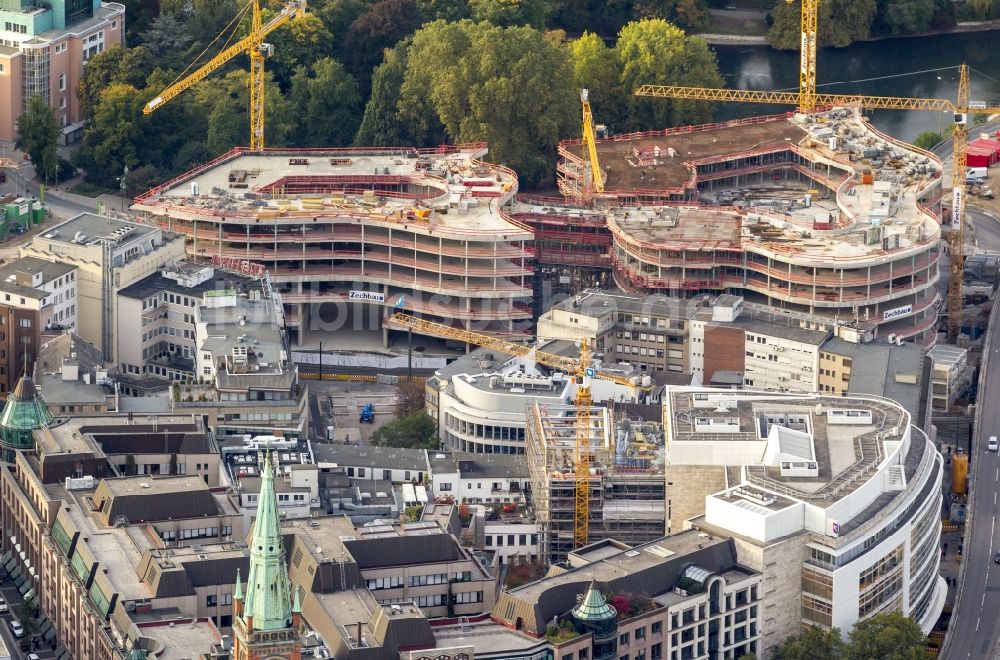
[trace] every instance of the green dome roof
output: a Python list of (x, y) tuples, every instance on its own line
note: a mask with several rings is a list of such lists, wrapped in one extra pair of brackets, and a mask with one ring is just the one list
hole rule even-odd
[(38, 393), (30, 377), (23, 375), (9, 395), (0, 415), (0, 442), (8, 448), (21, 449), (33, 449), (32, 431), (48, 426), (52, 422), (53, 418), (44, 401)]
[(618, 615), (613, 606), (608, 604), (601, 593), (596, 589), (594, 583), (592, 582), (582, 600), (572, 612), (572, 616), (576, 619), (582, 622), (597, 622), (613, 619)]

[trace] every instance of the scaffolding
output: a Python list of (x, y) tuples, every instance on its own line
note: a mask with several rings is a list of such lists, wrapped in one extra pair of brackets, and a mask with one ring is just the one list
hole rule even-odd
[[(615, 421), (608, 408), (592, 407), (589, 416), (590, 475), (589, 484), (589, 543), (605, 539), (614, 539), (633, 545), (653, 540), (665, 534), (665, 486), (663, 464), (663, 434), (661, 425), (651, 422)], [(530, 475), (535, 518), (540, 527), (540, 554), (551, 563), (563, 562), (574, 547), (576, 474), (574, 460), (576, 448), (576, 412), (574, 406), (533, 403), (528, 409), (525, 449)]]

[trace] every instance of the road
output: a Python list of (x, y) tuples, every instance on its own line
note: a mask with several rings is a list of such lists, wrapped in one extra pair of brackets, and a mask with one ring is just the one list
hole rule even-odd
[(1000, 252), (1000, 219), (993, 213), (972, 208), (966, 206), (966, 221), (971, 221), (973, 229), (977, 247), (982, 250), (995, 253)]
[(989, 361), (1000, 360), (1000, 332), (990, 332), (988, 346), (984, 347), (983, 375), (979, 394), (979, 425), (974, 431), (972, 450), (970, 454), (970, 468), (974, 492), (970, 505), (971, 535), (963, 556), (963, 585), (954, 608), (948, 633), (947, 658), (992, 658), (1000, 635), (1000, 626), (995, 625), (1000, 618), (1000, 564), (994, 563), (994, 556), (1000, 549), (1000, 544), (997, 540), (997, 519), (1000, 515), (1000, 504), (998, 496), (1000, 489), (1000, 457), (994, 452), (986, 452), (986, 444), (990, 435), (1000, 435), (1000, 406), (986, 405), (1000, 395), (1000, 369), (988, 369)]

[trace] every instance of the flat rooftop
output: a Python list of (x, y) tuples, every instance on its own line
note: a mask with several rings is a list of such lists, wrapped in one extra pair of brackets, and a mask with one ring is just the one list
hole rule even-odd
[(221, 640), (220, 633), (210, 619), (181, 619), (174, 621), (166, 621), (155, 623), (140, 624), (138, 628), (141, 635), (155, 642), (154, 649), (156, 660), (190, 660), (203, 657), (211, 651), (213, 645)]
[[(882, 461), (886, 453), (883, 446), (886, 441), (901, 437), (910, 423), (910, 416), (901, 405), (892, 401), (852, 397), (830, 397), (815, 395), (779, 395), (750, 391), (679, 389), (668, 391), (667, 414), (671, 415), (669, 422), (671, 451), (691, 455), (685, 444), (704, 455), (706, 463), (711, 464), (718, 449), (720, 460), (737, 460), (744, 464), (753, 484), (764, 486), (777, 496), (757, 497), (750, 492), (746, 500), (776, 511), (792, 503), (784, 497), (809, 500), (817, 504), (836, 501), (854, 491), (867, 480), (856, 478)], [(777, 452), (786, 457), (781, 460), (816, 464), (815, 476), (783, 475), (781, 466), (765, 464), (765, 450), (773, 427), (777, 427)], [(852, 418), (833, 417), (833, 413), (850, 414)]]
[[(614, 209), (609, 217), (610, 226), (633, 240), (664, 249), (697, 246), (738, 250), (749, 244), (785, 256), (869, 260), (874, 256), (924, 245), (941, 234), (938, 219), (921, 209), (918, 199), (943, 173), (940, 161), (872, 131), (856, 111), (837, 108), (817, 116), (772, 118), (752, 123), (733, 122), (725, 126), (639, 139), (611, 139), (597, 144), (603, 167), (610, 168), (605, 189), (610, 193), (642, 190), (652, 193), (689, 195), (695, 188), (698, 201), (736, 209), (731, 212), (707, 208), (628, 207)], [(743, 167), (749, 174), (761, 170), (795, 170), (800, 177), (734, 186), (729, 182)], [(780, 162), (741, 165), (737, 157), (788, 152)], [(654, 147), (661, 147), (655, 164), (639, 164), (634, 152), (647, 152), (651, 160)], [(568, 145), (571, 153), (581, 154), (581, 145)]]
[(121, 238), (120, 244), (128, 243), (159, 232), (159, 229), (131, 222), (126, 222), (90, 213), (82, 213), (37, 235), (53, 242), (88, 244), (97, 239), (105, 237), (115, 239), (116, 232)]
[[(237, 216), (275, 217), (298, 213), (339, 215), (420, 225), (421, 221), (431, 228), (483, 231), (519, 231), (517, 227), (506, 220), (490, 202), (516, 189), (518, 181), (507, 171), (475, 160), (486, 154), (485, 146), (472, 145), (467, 148), (452, 148), (446, 153), (420, 153), (413, 149), (360, 148), (297, 153), (285, 149), (262, 154), (232, 153), (216, 164), (196, 168), (165, 187), (154, 189), (138, 198), (134, 209), (163, 212), (161, 207), (171, 206), (170, 214), (181, 213), (184, 218), (222, 211)], [(415, 195), (423, 208), (447, 209), (447, 213), (432, 212), (427, 220), (419, 221), (407, 215), (415, 206)], [(381, 186), (373, 196), (342, 192), (351, 188), (351, 178), (357, 180), (354, 189), (371, 184)], [(192, 194), (194, 184), (199, 194)]]
[(37, 430), (34, 434), (41, 453), (47, 454), (68, 453), (88, 453), (96, 449), (90, 434), (111, 431), (120, 433), (127, 429), (137, 434), (166, 433), (174, 429), (184, 432), (197, 430), (190, 416), (178, 415), (155, 415), (155, 421), (148, 419), (134, 419), (134, 424), (128, 424), (126, 415), (109, 415), (90, 417), (58, 417), (50, 426)]
[[(777, 118), (757, 123), (737, 124), (701, 131), (686, 132), (681, 131), (668, 135), (625, 140), (608, 140), (597, 142), (598, 154), (602, 167), (609, 170), (605, 187), (606, 191), (657, 190), (680, 187), (689, 180), (691, 173), (683, 163), (688, 160), (709, 158), (785, 142), (797, 143), (806, 137), (806, 131), (785, 119)], [(659, 146), (663, 153), (656, 166), (640, 166), (632, 149), (648, 152)], [(582, 144), (568, 148), (580, 157), (586, 158)], [(676, 151), (672, 159), (666, 152), (671, 148)]]
[(536, 639), (515, 631), (505, 626), (491, 622), (485, 622), (468, 625), (454, 626), (437, 626), (432, 629), (439, 647), (445, 648), (450, 647), (472, 646), (477, 657), (481, 655), (489, 655), (502, 651), (522, 651), (548, 643), (543, 639)]
[(703, 548), (716, 544), (728, 544), (727, 540), (718, 538), (710, 540), (692, 530), (688, 530), (661, 538), (655, 541), (630, 548), (621, 549), (594, 557), (590, 562), (582, 566), (521, 586), (508, 590), (522, 601), (537, 603), (549, 589), (557, 585), (568, 584), (588, 583), (592, 580), (602, 584), (655, 567), (668, 558), (677, 555), (683, 556), (697, 552)]

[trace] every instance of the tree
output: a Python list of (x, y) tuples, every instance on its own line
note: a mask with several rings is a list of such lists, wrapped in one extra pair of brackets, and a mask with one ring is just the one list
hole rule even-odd
[(418, 8), (427, 21), (443, 20), (452, 22), (461, 20), (470, 16), (470, 9), (468, 0), (416, 0)]
[(395, 397), (395, 412), (397, 417), (404, 417), (412, 413), (424, 410), (425, 406), (425, 384), (423, 380), (401, 380), (397, 386)]
[(144, 139), (141, 110), (146, 100), (135, 87), (121, 83), (112, 83), (100, 93), (90, 124), (84, 134), (83, 143), (76, 155), (77, 163), (86, 171), (88, 181), (110, 189), (118, 187), (117, 179), (126, 165), (133, 170), (139, 162), (139, 151)]
[(39, 608), (35, 598), (30, 598), (20, 603), (17, 607), (18, 619), (21, 623), (25, 631), (29, 635), (34, 635), (38, 630), (36, 618), (39, 614)]
[[(831, 0), (820, 4), (818, 23), (818, 41), (820, 46), (844, 47), (860, 39), (864, 39), (869, 36), (877, 8), (875, 0)], [(768, 40), (776, 49), (798, 49), (800, 44), (801, 10), (800, 1), (790, 4), (782, 0), (778, 0), (771, 12), (772, 24), (767, 36)]]
[(291, 142), (298, 146), (346, 146), (350, 144), (355, 134), (360, 116), (361, 100), (357, 83), (340, 63), (330, 58), (323, 58), (313, 63), (311, 71), (304, 66), (299, 67), (292, 79), (289, 100), (298, 119)]
[(631, 91), (643, 84), (664, 84), (697, 87), (721, 87), (722, 81), (714, 54), (702, 38), (686, 36), (682, 30), (661, 19), (648, 19), (627, 24), (619, 34), (615, 49), (620, 68), (620, 84), (627, 95), (624, 100), (625, 110), (624, 131), (664, 127), (704, 122), (712, 117), (711, 105), (699, 101), (654, 99), (632, 96)]
[(398, 146), (415, 142), (406, 129), (406, 124), (397, 117), (397, 108), (407, 66), (407, 51), (409, 47), (409, 41), (403, 41), (394, 48), (385, 51), (383, 62), (376, 68), (371, 80), (371, 92), (365, 107), (362, 119), (354, 141), (355, 145), (386, 146)]
[(815, 626), (810, 626), (797, 636), (788, 639), (777, 648), (774, 657), (778, 660), (840, 660), (844, 655), (845, 650), (838, 628), (826, 629)]
[(897, 612), (882, 612), (855, 624), (851, 632), (845, 655), (849, 660), (868, 660), (875, 657), (881, 660), (917, 660), (926, 657), (926, 637), (914, 620)]
[(379, 0), (351, 24), (344, 38), (345, 53), (350, 53), (350, 59), (344, 59), (347, 68), (359, 83), (361, 90), (367, 94), (373, 70), (382, 59), (384, 50), (391, 47), (414, 32), (421, 26), (423, 19), (415, 0)]
[(643, 18), (661, 18), (683, 27), (706, 27), (709, 19), (708, 8), (698, 0), (635, 0), (634, 5), (636, 15)]
[(620, 84), (621, 70), (615, 51), (608, 47), (602, 38), (592, 32), (584, 32), (581, 37), (570, 42), (567, 46), (572, 60), (574, 88), (588, 88), (595, 121), (613, 126), (617, 124), (626, 101)]
[(401, 448), (413, 448), (434, 449), (438, 447), (439, 442), (436, 436), (436, 426), (434, 420), (421, 410), (388, 423), (376, 430), (371, 437), (371, 445)]
[(929, 149), (943, 141), (944, 137), (939, 133), (932, 131), (925, 131), (918, 135), (913, 142), (913, 145), (923, 149)]
[(548, 16), (553, 12), (554, 6), (551, 0), (468, 0), (472, 13), (472, 18), (477, 21), (486, 21), (498, 26), (513, 26), (526, 25), (540, 30), (545, 28)]
[(15, 144), (16, 148), (28, 154), (35, 167), (36, 174), (45, 178), (54, 177), (58, 167), (57, 149), (59, 129), (54, 112), (41, 95), (35, 94), (29, 100), (27, 109), (17, 121), (17, 135)]
[(333, 36), (319, 17), (310, 12), (284, 26), (269, 36), (268, 40), (274, 44), (274, 56), (268, 60), (267, 68), (283, 90), (287, 90), (291, 83), (291, 79), (302, 63), (315, 63), (334, 54), (334, 50), (332, 46), (335, 42)]
[(423, 505), (417, 505), (419, 506), (406, 507), (404, 511), (403, 518), (404, 522), (415, 522), (419, 521), (423, 511)]
[(923, 32), (929, 29), (938, 7), (935, 0), (882, 0), (878, 5), (878, 18), (885, 31), (893, 34)]
[(426, 25), (414, 35), (397, 111), (415, 135), (431, 137), (437, 125), (443, 126), (450, 138), (456, 142), (486, 141), (490, 146), (491, 160), (507, 165), (517, 171), (523, 184), (531, 186), (551, 177), (557, 141), (577, 126), (577, 94), (572, 87), (572, 68), (566, 51), (536, 30), (526, 27), (503, 28), (466, 20), (456, 23), (437, 22)]
[(166, 56), (174, 56), (178, 53), (184, 53), (191, 43), (193, 38), (188, 31), (184, 22), (173, 13), (162, 13), (153, 20), (148, 30), (141, 34), (141, 43), (159, 60)]
[(77, 86), (76, 92), (82, 114), (86, 117), (92, 117), (100, 94), (112, 83), (123, 83), (138, 89), (143, 87), (154, 66), (152, 52), (143, 46), (127, 49), (115, 44), (106, 50), (93, 56), (88, 62), (83, 75)]

